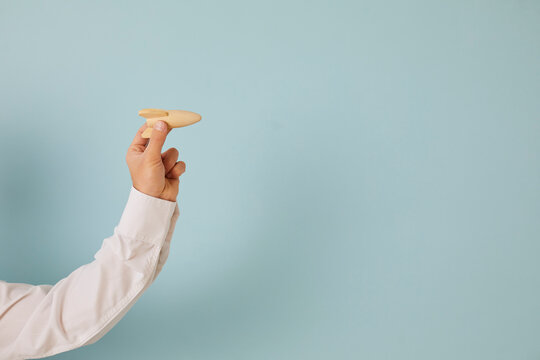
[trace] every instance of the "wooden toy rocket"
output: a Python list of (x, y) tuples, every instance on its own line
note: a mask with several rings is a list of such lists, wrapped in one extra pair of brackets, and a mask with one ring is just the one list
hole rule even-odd
[(165, 121), (168, 125), (170, 127), (174, 128), (187, 126), (195, 123), (201, 120), (201, 115), (193, 112), (182, 110), (173, 110), (151, 109), (141, 109), (138, 114), (146, 119), (148, 127), (141, 135), (144, 138), (150, 138), (153, 129), (153, 125), (160, 120)]

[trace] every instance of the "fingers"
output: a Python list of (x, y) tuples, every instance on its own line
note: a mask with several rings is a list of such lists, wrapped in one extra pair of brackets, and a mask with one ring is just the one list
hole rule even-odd
[(161, 156), (161, 152), (163, 145), (170, 130), (165, 122), (160, 120), (154, 124), (150, 139), (145, 151), (149, 155), (157, 158)]
[(147, 127), (147, 123), (144, 123), (139, 129), (136, 134), (130, 146), (130, 150), (140, 151), (144, 151), (146, 144), (147, 146), (148, 139), (141, 136), (144, 131)]
[(175, 165), (178, 159), (179, 153), (177, 149), (175, 148), (171, 148), (161, 154), (165, 170), (165, 174), (167, 174)]
[(186, 168), (186, 164), (182, 161), (178, 161), (174, 166), (166, 175), (167, 178), (174, 179), (179, 177), (185, 172)]

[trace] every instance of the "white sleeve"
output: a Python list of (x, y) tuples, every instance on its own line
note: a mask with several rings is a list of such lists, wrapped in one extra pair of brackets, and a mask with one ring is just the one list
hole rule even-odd
[(80, 267), (54, 285), (32, 285), (0, 281), (0, 359), (30, 359), (50, 356), (90, 344), (98, 340), (116, 324), (150, 285), (161, 270), (168, 255), (169, 245), (179, 213), (177, 203), (149, 196), (131, 187), (128, 200), (118, 224), (114, 229), (113, 235), (105, 239), (100, 249), (94, 256), (94, 261)]

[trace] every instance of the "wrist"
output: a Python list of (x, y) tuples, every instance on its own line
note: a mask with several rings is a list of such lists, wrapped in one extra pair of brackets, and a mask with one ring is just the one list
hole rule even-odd
[(141, 192), (134, 187), (132, 187), (129, 195), (128, 200), (116, 230), (121, 234), (130, 238), (153, 243), (157, 243), (161, 242), (168, 228), (168, 224), (176, 206), (176, 203), (150, 196)]

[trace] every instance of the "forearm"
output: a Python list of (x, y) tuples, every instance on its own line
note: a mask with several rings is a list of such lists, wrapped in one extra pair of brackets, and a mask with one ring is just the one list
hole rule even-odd
[(118, 322), (127, 312), (144, 292), (153, 282), (161, 271), (168, 257), (170, 248), (170, 244), (177, 220), (179, 216), (179, 209), (177, 203), (171, 219), (169, 229), (162, 247), (160, 253), (156, 269), (152, 277), (152, 281), (147, 283), (144, 289), (138, 293), (138, 295), (134, 298), (107, 324), (108, 325), (95, 335), (86, 341), (83, 345), (88, 345), (97, 341), (118, 323)]
[(153, 280), (154, 280), (161, 271), (168, 257), (170, 249), (170, 245), (171, 241), (179, 215), (179, 210), (177, 202), (171, 218), (170, 224), (165, 240), (161, 249), (159, 258)]
[(122, 216), (112, 235), (104, 240), (101, 248), (94, 256), (95, 260), (77, 269), (53, 286), (47, 285), (32, 286), (25, 284), (14, 284), (0, 283), (0, 359), (35, 358), (49, 356), (76, 348), (97, 341), (123, 316), (159, 273), (168, 254), (168, 247), (177, 217), (177, 203), (148, 196), (132, 188)]

